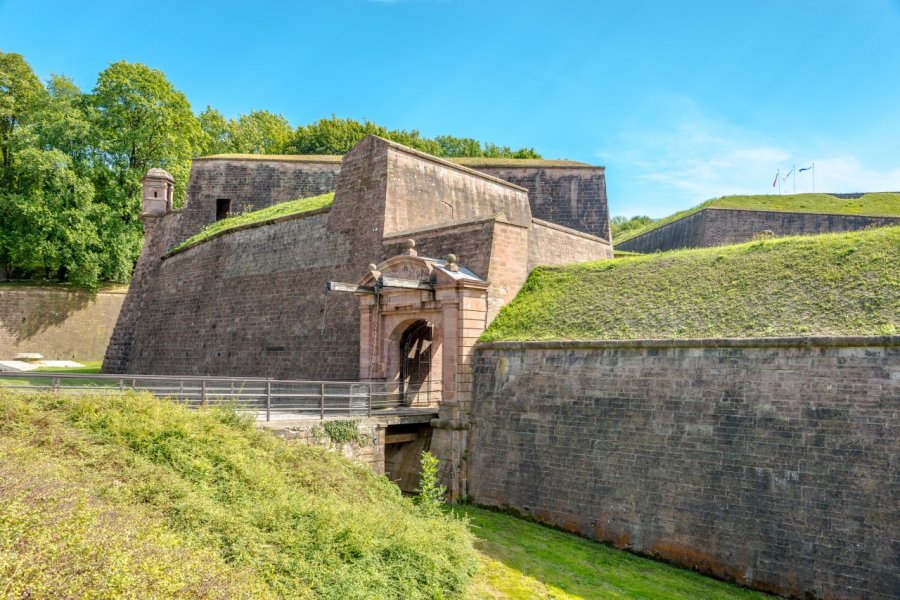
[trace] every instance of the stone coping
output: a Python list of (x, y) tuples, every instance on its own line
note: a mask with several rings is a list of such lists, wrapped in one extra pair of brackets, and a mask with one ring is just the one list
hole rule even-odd
[(267, 162), (300, 162), (334, 164), (341, 163), (344, 155), (285, 155), (263, 154), (217, 154), (212, 155), (196, 157), (191, 160), (196, 161), (244, 161)]
[[(597, 166), (578, 161), (563, 159), (525, 159), (478, 157), (436, 157), (467, 167), (520, 168), (604, 169), (604, 166)], [(303, 155), (253, 154), (225, 153), (219, 154), (195, 157), (193, 161), (245, 161), (268, 162), (296, 162), (334, 164), (340, 163), (344, 155)]]
[(419, 234), (426, 234), (444, 230), (457, 229), (462, 227), (494, 221), (527, 230), (526, 226), (510, 222), (503, 211), (493, 215), (472, 217), (442, 224), (428, 225), (418, 228), (401, 231), (384, 236), (383, 240), (385, 244), (401, 241)]
[(533, 217), (532, 222), (533, 224), (556, 230), (568, 234), (604, 244), (605, 245), (610, 246), (611, 245), (610, 241), (600, 237), (555, 223), (539, 219)]
[(37, 283), (14, 281), (0, 281), (0, 292), (31, 293), (76, 294), (89, 296), (108, 295), (125, 295), (128, 291), (129, 284), (115, 284), (115, 287), (105, 288), (102, 287), (96, 290), (91, 290), (69, 286), (68, 284)]
[(709, 206), (704, 208), (697, 212), (702, 212), (706, 210), (749, 212), (755, 212), (781, 214), (813, 215), (822, 216), (856, 217), (871, 218), (885, 218), (900, 221), (900, 215), (892, 215), (880, 213), (851, 213), (831, 212), (784, 210), (760, 209), (729, 207)]
[[(619, 244), (624, 244), (653, 233), (658, 232), (675, 225), (681, 221), (703, 213), (708, 210), (721, 211), (730, 211), (752, 213), (803, 215), (872, 218), (884, 218), (898, 221), (900, 224), (900, 216), (874, 213), (852, 213), (824, 212), (789, 210), (780, 210), (749, 208), (707, 206), (691, 212), (671, 221), (633, 236), (613, 242)], [(804, 235), (802, 234), (787, 234), (791, 235)]]
[(557, 350), (627, 349), (704, 348), (767, 348), (860, 347), (900, 347), (900, 335), (887, 335), (883, 336), (831, 336), (739, 338), (657, 339), (615, 340), (515, 341), (503, 341), (479, 343), (475, 346), (476, 351), (487, 350), (536, 350), (540, 349)]
[(429, 162), (435, 163), (456, 171), (506, 187), (518, 191), (523, 192), (527, 195), (529, 189), (494, 176), (457, 163), (450, 160), (432, 155), (406, 146), (381, 137), (376, 135), (367, 136), (376, 139), (384, 143), (392, 149)]

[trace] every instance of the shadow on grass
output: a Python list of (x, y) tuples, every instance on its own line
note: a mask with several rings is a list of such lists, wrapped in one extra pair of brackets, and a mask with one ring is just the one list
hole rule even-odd
[(766, 598), (771, 597), (660, 562), (636, 556), (577, 536), (511, 516), (471, 506), (459, 506), (454, 509), (459, 514), (467, 516), (481, 557), (481, 567), (471, 591), (470, 598), (647, 598), (703, 598), (707, 599)]

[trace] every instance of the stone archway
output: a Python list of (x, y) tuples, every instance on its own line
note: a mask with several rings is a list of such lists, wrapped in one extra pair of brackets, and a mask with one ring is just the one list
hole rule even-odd
[[(444, 260), (418, 256), (410, 239), (405, 253), (375, 265), (370, 265), (369, 273), (355, 284), (330, 282), (328, 290), (356, 293), (359, 300), (360, 322), (360, 379), (385, 382), (388, 388), (396, 387), (407, 404), (438, 408), (438, 417), (429, 421), (433, 431), (431, 450), (440, 461), (442, 476), (452, 499), (466, 494), (465, 453), (473, 378), (471, 361), (477, 339), (486, 326), (489, 283), (459, 264), (452, 253)], [(428, 386), (423, 394), (423, 383)]]
[(424, 319), (418, 319), (407, 327), (400, 337), (399, 344), (400, 372), (399, 376), (400, 392), (404, 404), (408, 406), (418, 404), (421, 396), (428, 402), (430, 393), (432, 355), (434, 336), (434, 325)]

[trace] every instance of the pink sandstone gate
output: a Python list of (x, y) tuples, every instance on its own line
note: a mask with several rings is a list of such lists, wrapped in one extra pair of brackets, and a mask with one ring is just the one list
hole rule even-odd
[(329, 290), (351, 292), (358, 296), (360, 316), (360, 379), (398, 385), (407, 404), (420, 404), (421, 396), (434, 397), (433, 385), (439, 386), (439, 417), (430, 421), (433, 432), (431, 450), (440, 459), (443, 476), (453, 499), (466, 494), (464, 459), (473, 379), (471, 364), (475, 342), (486, 326), (488, 306), (488, 283), (458, 263), (454, 255), (438, 259), (417, 256), (414, 240), (408, 240), (405, 252), (378, 265), (370, 265), (370, 271), (355, 284), (329, 283)]

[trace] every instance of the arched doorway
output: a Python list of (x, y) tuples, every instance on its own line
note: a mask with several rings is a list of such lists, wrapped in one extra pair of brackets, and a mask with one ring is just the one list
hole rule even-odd
[[(400, 338), (400, 392), (404, 404), (411, 405), (415, 402), (420, 393), (427, 394), (428, 390), (422, 387), (428, 384), (431, 374), (432, 349), (433, 337), (433, 325), (425, 320), (418, 320), (409, 325)], [(427, 397), (423, 398), (427, 401)]]

